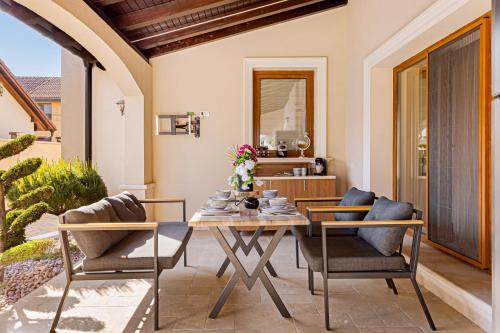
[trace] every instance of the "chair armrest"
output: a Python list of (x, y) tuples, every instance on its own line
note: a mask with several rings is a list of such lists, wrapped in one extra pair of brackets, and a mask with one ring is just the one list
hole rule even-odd
[(70, 224), (62, 224), (58, 225), (58, 231), (87, 231), (110, 230), (154, 230), (158, 228), (158, 222), (111, 222), (109, 223), (92, 223)]
[(343, 212), (347, 213), (360, 212), (368, 212), (373, 207), (370, 205), (366, 205), (362, 206), (318, 206), (306, 207), (307, 212), (312, 213), (336, 213)]
[(185, 198), (177, 197), (173, 197), (171, 198), (162, 198), (142, 199), (138, 201), (141, 203), (147, 204), (152, 203), (185, 203), (186, 199)]
[(298, 197), (300, 198), (295, 198), (294, 201), (297, 205), (297, 203), (310, 202), (337, 202), (342, 200), (344, 198), (342, 197)]
[(423, 226), (424, 222), (421, 220), (383, 220), (379, 221), (325, 221), (321, 222), (323, 228), (362, 228), (385, 227), (412, 227)]

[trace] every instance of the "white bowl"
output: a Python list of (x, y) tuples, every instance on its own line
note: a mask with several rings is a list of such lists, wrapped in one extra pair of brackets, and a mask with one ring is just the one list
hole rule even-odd
[(231, 190), (216, 190), (215, 196), (218, 198), (223, 199), (227, 199), (229, 198), (231, 194)]
[(260, 206), (268, 206), (269, 204), (269, 198), (265, 197), (260, 197), (262, 198), (258, 198), (258, 199)]
[(219, 209), (223, 209), (226, 208), (229, 202), (227, 199), (224, 199), (213, 197), (211, 199), (210, 197), (209, 205), (213, 208)]
[(278, 190), (264, 190), (263, 193), (263, 197), (266, 198), (276, 198), (278, 194)]
[(288, 198), (284, 197), (279, 197), (275, 198), (271, 198), (269, 199), (269, 203), (271, 207), (282, 207), (286, 206), (288, 202)]

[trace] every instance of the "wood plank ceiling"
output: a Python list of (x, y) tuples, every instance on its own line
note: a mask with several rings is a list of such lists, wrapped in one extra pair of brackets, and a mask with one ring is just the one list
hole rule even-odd
[(347, 4), (348, 0), (84, 0), (104, 19), (130, 44), (145, 57), (149, 58), (236, 34), (319, 12)]

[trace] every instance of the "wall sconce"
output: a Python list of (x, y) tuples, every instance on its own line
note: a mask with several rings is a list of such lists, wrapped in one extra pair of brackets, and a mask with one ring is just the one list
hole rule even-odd
[(124, 100), (120, 100), (115, 104), (119, 107), (119, 112), (120, 110), (122, 117), (124, 114), (125, 106), (125, 102)]

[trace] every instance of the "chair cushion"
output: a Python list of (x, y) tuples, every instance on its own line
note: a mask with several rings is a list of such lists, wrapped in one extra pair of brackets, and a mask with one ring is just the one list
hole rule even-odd
[(108, 201), (112, 206), (116, 214), (121, 221), (128, 222), (145, 222), (145, 216), (136, 206), (131, 199), (127, 197), (121, 196), (114, 196), (110, 197), (104, 198), (104, 200)]
[[(339, 202), (338, 206), (355, 206), (372, 205), (375, 200), (375, 192), (362, 191), (354, 187), (348, 191), (344, 194), (343, 199)], [(362, 221), (367, 214), (367, 212), (361, 212), (359, 213), (335, 213), (335, 220), (340, 221)]]
[[(395, 253), (402, 243), (407, 227), (379, 227), (375, 228), (360, 228), (357, 235), (362, 238), (374, 247), (381, 253), (386, 256), (391, 256)], [(372, 208), (365, 218), (364, 221), (391, 220), (411, 220), (413, 213), (413, 206), (411, 203), (399, 202), (393, 201), (385, 197), (382, 197), (377, 200)]]
[[(109, 199), (114, 202), (113, 207), (121, 219), (123, 215), (123, 221), (133, 221), (137, 222), (142, 221), (146, 221), (146, 213), (145, 209), (139, 201), (134, 195), (126, 191), (112, 197), (105, 199)], [(120, 203), (116, 200), (120, 200), (123, 204)], [(122, 206), (125, 205), (125, 207)]]
[[(128, 235), (129, 232), (125, 230), (101, 230), (99, 231), (74, 231), (72, 234), (80, 250), (89, 258), (96, 258), (103, 254), (106, 250)], [(93, 204), (68, 211), (64, 214), (64, 221), (68, 224), (88, 223), (105, 222), (120, 222), (119, 218), (116, 214), (109, 202), (103, 199)]]
[[(340, 229), (336, 228), (328, 228), (327, 231), (327, 236), (332, 237), (357, 237), (357, 229), (343, 228)], [(291, 231), (298, 241), (299, 240), (307, 236), (307, 226), (298, 225), (296, 226), (292, 226)], [(312, 230), (312, 237), (321, 237), (321, 226), (320, 222), (311, 222)]]
[[(101, 271), (134, 270), (153, 269), (153, 235), (152, 231), (145, 230), (132, 232), (98, 258), (85, 258), (83, 261), (83, 271)], [(158, 249), (159, 269), (169, 269), (174, 267), (181, 256), (192, 233), (192, 228), (188, 227), (186, 223), (182, 222), (164, 222), (159, 225), (158, 230)]]
[[(359, 237), (336, 237), (327, 239), (328, 272), (335, 272), (385, 271), (397, 271), (404, 270), (406, 263), (404, 257), (397, 253), (391, 256), (384, 256), (369, 244)], [(303, 238), (299, 243), (303, 254), (306, 260), (313, 271), (318, 272), (323, 271), (322, 239), (318, 237), (316, 238)]]

